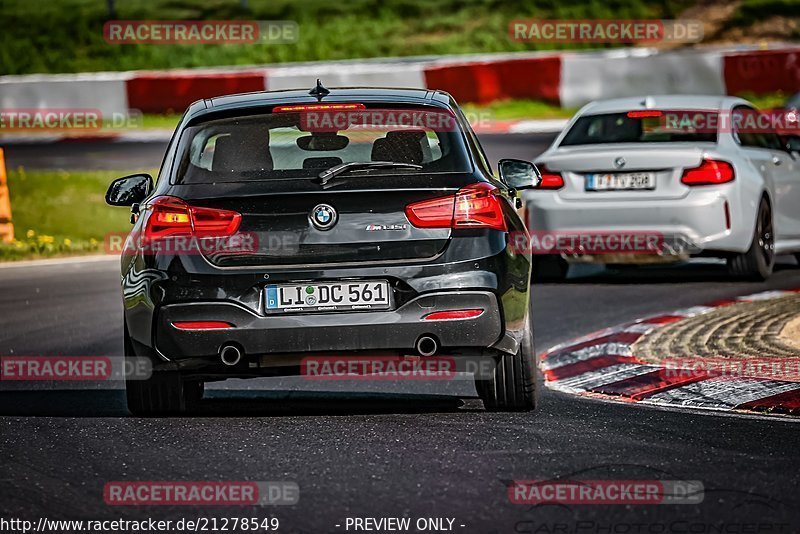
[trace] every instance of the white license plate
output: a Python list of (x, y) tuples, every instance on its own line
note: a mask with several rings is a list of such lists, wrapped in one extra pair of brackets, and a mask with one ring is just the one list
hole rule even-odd
[(631, 190), (647, 190), (655, 188), (655, 177), (653, 173), (629, 173), (599, 174), (587, 174), (585, 189), (591, 191)]
[(386, 309), (390, 308), (390, 289), (387, 281), (379, 281), (293, 284), (269, 285), (263, 290), (266, 313), (280, 312), (365, 310)]

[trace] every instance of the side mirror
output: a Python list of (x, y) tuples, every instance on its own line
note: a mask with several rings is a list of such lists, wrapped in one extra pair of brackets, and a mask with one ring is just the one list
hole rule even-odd
[(153, 178), (148, 174), (134, 174), (114, 180), (110, 185), (106, 193), (105, 199), (108, 204), (114, 206), (131, 206), (134, 204), (141, 203), (151, 192), (153, 188)]
[(518, 190), (529, 189), (536, 187), (540, 184), (542, 178), (540, 172), (533, 163), (527, 161), (512, 159), (501, 159), (498, 164), (500, 176), (506, 184), (513, 188)]

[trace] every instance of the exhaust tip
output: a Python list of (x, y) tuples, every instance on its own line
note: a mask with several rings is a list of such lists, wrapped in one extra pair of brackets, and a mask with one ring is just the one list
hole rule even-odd
[(224, 365), (229, 366), (235, 366), (240, 362), (242, 357), (242, 353), (240, 349), (234, 345), (223, 345), (219, 351), (221, 361)]
[(437, 352), (439, 348), (439, 344), (437, 340), (433, 337), (429, 335), (424, 335), (419, 337), (415, 344), (415, 348), (419, 355), (424, 356), (433, 356)]

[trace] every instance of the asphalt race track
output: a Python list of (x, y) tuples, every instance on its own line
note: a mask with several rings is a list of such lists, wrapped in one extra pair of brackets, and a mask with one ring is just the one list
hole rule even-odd
[[(490, 414), (483, 412), (469, 381), (385, 383), (310, 384), (302, 379), (265, 380), (221, 383), (207, 393), (198, 416), (143, 419), (128, 417), (122, 389), (55, 389), (47, 382), (25, 392), (0, 384), (0, 505), (6, 517), (65, 519), (172, 519), (206, 517), (279, 517), (280, 532), (343, 533), (346, 517), (454, 517), (453, 531), (469, 533), (732, 533), (800, 532), (800, 438), (800, 428), (794, 420), (659, 409), (579, 398), (542, 390), (536, 414)], [(121, 355), (122, 314), (117, 262), (107, 260), (50, 265), (0, 267), (0, 355)], [(800, 287), (800, 270), (792, 259), (782, 258), (770, 283), (730, 282), (721, 263), (693, 263), (678, 267), (617, 271), (591, 267), (575, 269), (567, 283), (535, 286), (532, 303), (537, 351), (598, 329), (649, 314), (768, 289)], [(104, 483), (123, 480), (228, 480), (293, 481), (300, 485), (298, 505), (255, 508), (109, 507), (103, 501)], [(704, 486), (704, 502), (690, 505), (511, 505), (505, 486), (511, 480), (552, 479), (699, 480)], [(6, 156), (10, 167), (20, 165), (42, 168), (151, 168), (159, 165), (163, 144), (65, 144), (8, 147)], [(501, 157), (531, 158), (543, 150), (552, 135), (484, 136), (485, 148), (494, 162)]]

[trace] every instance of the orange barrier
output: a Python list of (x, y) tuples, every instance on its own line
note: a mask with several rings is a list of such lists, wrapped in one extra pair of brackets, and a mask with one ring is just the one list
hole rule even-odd
[(3, 149), (0, 147), (0, 241), (10, 243), (14, 238), (14, 231), (13, 224), (11, 220), (11, 211), (10, 196), (7, 184), (7, 180), (5, 162)]

